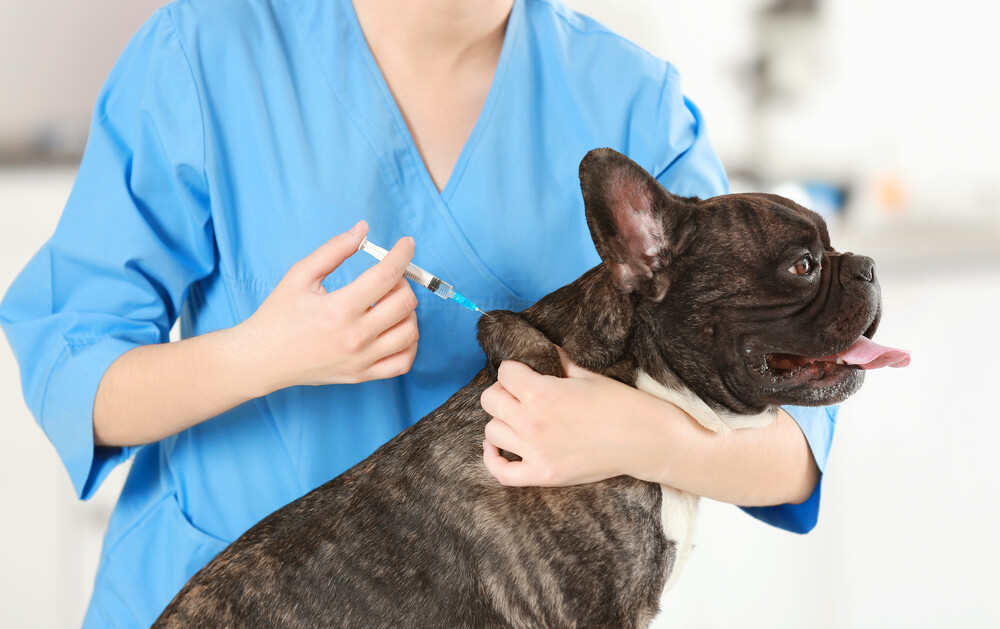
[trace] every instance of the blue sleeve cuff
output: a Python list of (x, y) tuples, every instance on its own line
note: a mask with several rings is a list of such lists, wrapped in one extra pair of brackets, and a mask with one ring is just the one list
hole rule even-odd
[(748, 514), (768, 524), (794, 533), (803, 534), (810, 532), (818, 522), (818, 517), (822, 483), (822, 472), (820, 478), (811, 496), (801, 504), (786, 504), (763, 507), (740, 507)]
[(111, 336), (86, 347), (66, 346), (51, 370), (40, 415), (40, 424), (63, 461), (78, 496), (82, 499), (89, 499), (113, 468), (130, 457), (138, 447), (111, 447), (95, 446), (93, 430), (93, 410), (98, 386), (108, 368), (120, 355), (137, 345)]
[(809, 407), (787, 406), (783, 409), (795, 419), (805, 436), (820, 471), (820, 477), (813, 492), (807, 500), (800, 504), (786, 504), (764, 507), (740, 507), (748, 514), (768, 524), (792, 532), (803, 534), (812, 530), (818, 522), (819, 509), (823, 476), (830, 449), (839, 406), (823, 407)]

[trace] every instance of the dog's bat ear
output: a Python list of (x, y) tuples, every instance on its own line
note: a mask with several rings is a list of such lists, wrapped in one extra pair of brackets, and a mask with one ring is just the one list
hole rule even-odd
[(663, 270), (671, 259), (682, 247), (692, 229), (689, 224), (685, 231), (681, 228), (690, 212), (692, 199), (678, 197), (669, 193), (643, 168), (622, 154), (608, 148), (591, 150), (580, 163), (580, 177), (587, 222), (598, 252), (619, 288), (626, 292), (636, 292), (656, 302), (662, 301), (669, 287), (669, 276)]

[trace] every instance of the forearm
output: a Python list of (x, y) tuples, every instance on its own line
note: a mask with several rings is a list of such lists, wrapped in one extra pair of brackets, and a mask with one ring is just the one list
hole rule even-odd
[(633, 475), (712, 499), (744, 506), (760, 506), (803, 502), (810, 496), (818, 481), (820, 473), (805, 437), (795, 421), (783, 409), (768, 427), (739, 429), (725, 434), (714, 433), (702, 427), (688, 415), (673, 405), (653, 399), (647, 412), (634, 418), (637, 444), (648, 444), (636, 450), (638, 455), (631, 464), (637, 470)]
[(176, 342), (136, 347), (120, 356), (109, 368), (101, 380), (94, 403), (93, 416), (95, 444), (113, 446), (138, 445), (152, 442), (177, 433), (270, 391), (275, 388), (265, 377), (265, 371), (257, 368), (260, 360), (251, 355), (250, 343), (246, 342), (237, 327), (214, 332)]
[(349, 231), (334, 237), (293, 266), (252, 316), (234, 327), (171, 343), (137, 347), (123, 354), (108, 368), (98, 387), (93, 412), (95, 444), (117, 446), (149, 443), (179, 432), (248, 401), (288, 386), (352, 383), (394, 377), (408, 371), (415, 357), (418, 337), (415, 310), (417, 301), (403, 275), (413, 253), (413, 238), (402, 238), (384, 258), (354, 281), (329, 294), (321, 281), (357, 250), (368, 229), (363, 220)]
[[(584, 370), (561, 353), (566, 378), (539, 375), (523, 364), (504, 360), (498, 371), (498, 381), (481, 395), (482, 407), (493, 417), (485, 429), (484, 461), (492, 474), (503, 484), (521, 486), (560, 486), (580, 484), (626, 475), (741, 506), (760, 506), (803, 502), (812, 494), (820, 475), (805, 437), (795, 421), (783, 410), (769, 427), (742, 429), (719, 435), (704, 428), (675, 405), (610, 378)], [(521, 455), (520, 461), (509, 461), (499, 454), (501, 449)]]

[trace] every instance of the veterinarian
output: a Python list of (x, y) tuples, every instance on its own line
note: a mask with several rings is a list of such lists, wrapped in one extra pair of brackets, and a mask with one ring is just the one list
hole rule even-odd
[[(576, 167), (588, 149), (606, 145), (628, 154), (675, 194), (707, 197), (727, 192), (726, 178), (697, 108), (683, 97), (677, 71), (629, 42), (551, 0), (418, 1), (346, 0), (179, 0), (157, 11), (129, 43), (100, 93), (79, 174), (57, 230), (17, 278), (0, 306), (0, 321), (20, 364), (26, 402), (64, 461), (78, 496), (89, 499), (113, 467), (134, 457), (127, 482), (109, 523), (85, 627), (147, 627), (191, 575), (260, 518), (339, 474), (444, 401), (482, 367), (483, 357), (474, 340), (477, 315), (408, 285), (401, 272), (410, 259), (448, 280), (482, 308), (519, 310), (599, 262), (583, 214)], [(568, 364), (569, 379), (545, 378), (516, 363), (503, 363), (500, 380), (481, 400), (494, 419), (487, 428), (483, 460), (503, 483), (566, 485), (627, 474), (740, 505), (772, 524), (803, 533), (816, 523), (820, 475), (833, 430), (833, 411), (793, 408), (770, 427), (721, 437), (702, 430), (674, 406)], [(394, 248), (380, 264), (352, 254), (365, 234)], [(497, 446), (525, 456), (518, 464), (500, 459)], [(168, 344), (168, 332), (180, 316), (182, 341)]]

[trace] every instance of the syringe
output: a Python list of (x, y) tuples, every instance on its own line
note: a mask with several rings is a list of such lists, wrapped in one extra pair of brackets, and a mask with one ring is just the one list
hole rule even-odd
[[(410, 263), (404, 272), (404, 276), (422, 286), (443, 299), (453, 301), (466, 308), (489, 316), (468, 299), (454, 290), (453, 286), (414, 264)], [(358, 249), (369, 254), (381, 261), (387, 254), (387, 250), (372, 243), (365, 237)]]

